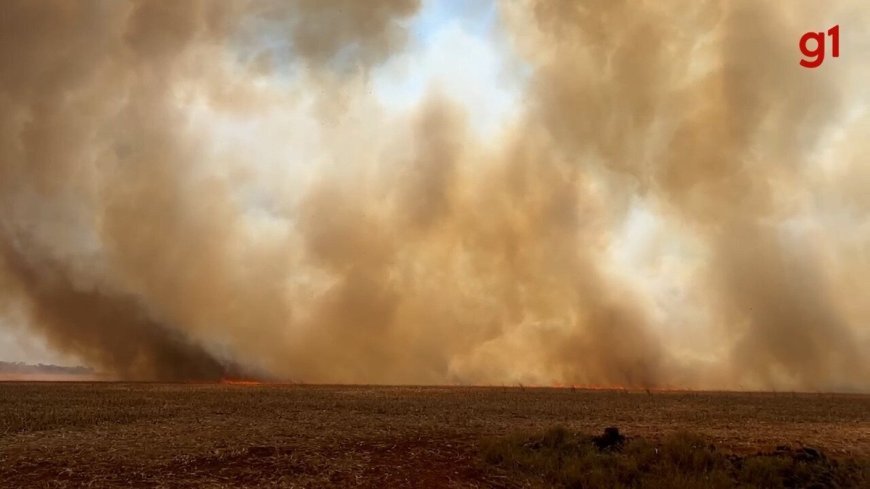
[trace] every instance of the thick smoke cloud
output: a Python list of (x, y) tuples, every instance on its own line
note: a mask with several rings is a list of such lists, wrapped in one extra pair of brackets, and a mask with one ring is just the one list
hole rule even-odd
[[(867, 42), (844, 34), (843, 58), (814, 72), (798, 67), (796, 42), (801, 32), (869, 15), (858, 1), (824, 9), (802, 1), (800, 8), (748, 1), (644, 4), (635, 2), (514, 2), (501, 4), (499, 32), (522, 59), (523, 108), (496, 136), (482, 141), (465, 109), (437, 90), (403, 116), (386, 113), (372, 94), (371, 70), (405, 48), (408, 21), (421, 6), (410, 0), (297, 2), (5, 2), (0, 8), (0, 274), (3, 306), (25, 309), (32, 329), (59, 349), (125, 378), (206, 380), (237, 374), (235, 365), (276, 379), (318, 382), (587, 384), (645, 386), (867, 390), (867, 310), (846, 289), (866, 290), (867, 254), (840, 254), (869, 244), (867, 226), (841, 238), (824, 227), (788, 234), (800, 217), (823, 215), (823, 224), (866, 211), (866, 198), (852, 181), (867, 144), (841, 137), (866, 127), (860, 61), (845, 54)], [(639, 206), (653, 210), (663, 223), (662, 240), (690, 241), (698, 248), (689, 283), (704, 323), (688, 325), (716, 343), (703, 359), (681, 355), (668, 322), (686, 323), (675, 307), (663, 319), (634, 278), (614, 271), (613, 248), (626, 239), (622, 230)], [(250, 135), (243, 146), (220, 139), (220, 131)], [(837, 158), (837, 175), (823, 168)]]
[[(681, 13), (661, 6), (640, 6), (626, 2), (594, 2), (584, 7), (540, 2), (534, 11), (539, 25), (547, 27), (542, 49), (553, 49), (538, 73), (540, 118), (566, 153), (593, 152), (603, 166), (630, 176), (676, 219), (688, 224), (709, 248), (710, 257), (703, 283), (725, 340), (736, 338), (729, 361), (730, 378), (751, 379), (766, 386), (795, 385), (804, 388), (847, 388), (869, 370), (856, 334), (832, 302), (835, 293), (812, 254), (801, 249), (806, 243), (789, 243), (779, 237), (790, 210), (788, 199), (807, 191), (811, 182), (801, 181), (803, 169), (814, 164), (814, 152), (826, 127), (836, 124), (848, 108), (829, 76), (803, 73), (796, 67), (794, 42), (803, 27), (816, 24), (787, 21), (803, 17), (823, 22), (819, 7), (805, 4), (777, 6), (756, 2), (703, 2)], [(692, 63), (705, 53), (698, 34), (714, 45), (712, 68), (686, 82)], [(582, 69), (590, 63), (603, 69), (605, 75)]]

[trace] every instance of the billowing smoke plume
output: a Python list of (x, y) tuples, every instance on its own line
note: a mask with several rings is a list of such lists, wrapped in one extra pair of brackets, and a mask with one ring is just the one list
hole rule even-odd
[[(373, 70), (402, 52), (411, 36), (407, 25), (420, 7), (415, 0), (251, 2), (7, 1), (0, 8), (0, 310), (23, 310), (31, 327), (55, 347), (127, 379), (219, 379), (233, 364), (278, 379), (317, 382), (581, 384), (713, 388), (870, 389), (869, 320), (870, 233), (866, 182), (867, 74), (862, 67), (869, 47), (857, 28), (870, 20), (870, 9), (858, 0), (825, 7), (808, 1), (778, 5), (758, 1), (646, 2), (504, 2), (497, 13), (499, 38), (518, 58), (513, 76), (522, 80), (522, 103), (494, 135), (481, 136), (466, 108), (437, 87), (422, 103), (399, 115), (384, 109), (373, 92)], [(797, 40), (805, 30), (824, 30), (837, 22), (843, 33), (841, 57), (814, 71), (798, 66)], [(638, 237), (625, 230), (640, 212), (653, 216), (656, 228), (627, 272), (615, 255)], [(642, 275), (669, 284), (669, 273), (679, 274), (686, 290), (672, 300), (643, 286)], [(665, 266), (664, 248), (679, 250), (677, 263)]]

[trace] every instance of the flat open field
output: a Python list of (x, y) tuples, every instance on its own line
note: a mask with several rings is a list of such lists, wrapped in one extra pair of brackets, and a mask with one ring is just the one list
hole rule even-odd
[(870, 395), (592, 391), (565, 389), (446, 387), (386, 387), (84, 383), (0, 383), (0, 483), (3, 487), (116, 486), (153, 487), (256, 487), (274, 485), (294, 487), (354, 486), (371, 487), (482, 487), (533, 484), (483, 464), (480, 445), (513, 433), (539, 432), (557, 425), (583, 432), (598, 433), (606, 426), (617, 425), (624, 434), (654, 440), (681, 430), (701, 434), (719, 447), (739, 453), (772, 450), (778, 445), (818, 447), (833, 456), (870, 457)]

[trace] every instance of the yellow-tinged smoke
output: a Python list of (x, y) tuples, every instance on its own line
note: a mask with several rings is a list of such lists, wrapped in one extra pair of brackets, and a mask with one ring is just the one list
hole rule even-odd
[[(518, 56), (523, 105), (496, 135), (482, 139), (463, 107), (441, 91), (400, 116), (384, 110), (372, 92), (372, 70), (404, 49), (409, 20), (420, 7), (415, 0), (209, 2), (8, 0), (0, 5), (0, 306), (26, 310), (31, 326), (55, 347), (126, 378), (213, 380), (241, 367), (277, 379), (317, 382), (581, 384), (708, 388), (870, 389), (868, 338), (870, 271), (867, 184), (867, 38), (858, 30), (870, 20), (870, 8), (860, 1), (775, 3), (744, 0), (686, 2), (530, 1), (500, 3), (499, 30)], [(638, 207), (657, 215), (659, 242), (692, 243), (684, 253), (690, 311), (658, 305), (635, 280), (647, 271), (614, 272), (614, 248), (633, 237), (622, 230)], [(798, 66), (797, 40), (805, 30), (823, 30), (841, 23), (841, 57), (811, 71)], [(675, 334), (706, 339), (688, 354)], [(652, 245), (644, 256), (651, 264), (663, 259)]]

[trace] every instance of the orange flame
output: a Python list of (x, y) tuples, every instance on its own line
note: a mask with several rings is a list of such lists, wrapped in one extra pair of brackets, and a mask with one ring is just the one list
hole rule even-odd
[(246, 379), (228, 378), (224, 378), (220, 380), (221, 384), (229, 385), (246, 386), (251, 386), (262, 385), (262, 382), (256, 380)]
[(600, 391), (631, 391), (664, 392), (675, 392), (686, 391), (687, 389), (668, 386), (660, 386), (650, 387), (631, 385), (609, 384), (568, 384), (554, 383), (549, 387), (561, 389), (583, 390)]

